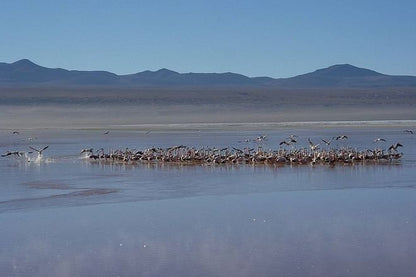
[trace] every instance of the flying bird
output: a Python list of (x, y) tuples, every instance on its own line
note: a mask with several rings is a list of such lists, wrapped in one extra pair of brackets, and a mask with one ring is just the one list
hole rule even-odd
[(284, 140), (279, 143), (280, 147), (282, 145), (286, 145), (290, 146), (291, 144), (291, 143), (285, 140)]
[(1, 155), (1, 157), (6, 157), (12, 155), (12, 152), (8, 151), (7, 152)]
[(29, 146), (29, 148), (37, 152), (38, 152), (39, 155), (42, 155), (42, 152), (48, 148), (50, 146), (45, 146), (44, 148), (40, 149), (40, 150), (33, 147)]
[(375, 140), (374, 138), (374, 143), (382, 141), (382, 142), (386, 142), (387, 141), (383, 138), (376, 138)]
[(404, 132), (411, 134), (414, 134), (414, 131), (412, 130), (406, 129), (408, 130), (404, 130)]
[(80, 153), (82, 154), (83, 153), (92, 153), (93, 152), (93, 148), (87, 148), (82, 150), (81, 151)]
[(293, 134), (292, 134), (288, 137), (290, 142), (292, 143), (296, 143), (297, 141), (298, 136)]
[(265, 135), (259, 135), (255, 140), (255, 141), (260, 142), (267, 140), (267, 136)]
[(318, 144), (314, 144), (310, 139), (309, 137), (308, 139), (309, 145), (312, 151), (314, 151), (319, 148), (319, 142)]
[(239, 153), (243, 153), (244, 152), (240, 149), (233, 147), (231, 148)]
[(292, 144), (297, 143), (297, 140), (295, 138), (291, 137), (289, 137), (289, 143)]
[(403, 145), (399, 143), (397, 143), (395, 144), (390, 146), (388, 149), (390, 152), (392, 150), (397, 151), (398, 146), (399, 147), (403, 147)]
[(16, 151), (7, 151), (7, 152), (1, 155), (1, 157), (5, 157), (13, 155), (15, 155), (19, 157), (23, 156), (24, 154), (24, 152)]
[(328, 145), (330, 145), (332, 141), (332, 139), (328, 140), (329, 141), (322, 139), (322, 143), (323, 142)]
[(294, 144), (297, 143), (297, 135), (295, 135), (291, 134), (287, 139), (280, 142), (279, 144), (280, 146), (283, 145), (287, 145), (289, 146)]
[(335, 138), (337, 140), (342, 140), (347, 139), (349, 138), (345, 135), (340, 135)]

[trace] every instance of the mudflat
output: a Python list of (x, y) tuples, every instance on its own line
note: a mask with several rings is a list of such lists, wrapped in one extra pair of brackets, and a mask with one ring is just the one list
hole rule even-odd
[(284, 90), (252, 88), (254, 89), (222, 88), (205, 90), (200, 88), (167, 89), (145, 88), (140, 89), (82, 88), (0, 88), (0, 106), (1, 110), (0, 125), (2, 129), (31, 128), (116, 128), (135, 125), (198, 124), (220, 123), (233, 124), (302, 122), (325, 121), (366, 121), (389, 120), (416, 120), (416, 88), (366, 89), (292, 89)]

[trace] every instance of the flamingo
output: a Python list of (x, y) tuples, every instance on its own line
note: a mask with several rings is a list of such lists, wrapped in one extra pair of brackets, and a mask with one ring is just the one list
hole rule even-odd
[(345, 135), (340, 135), (335, 138), (337, 140), (342, 140), (347, 139), (349, 138)]
[(388, 149), (390, 152), (392, 150), (397, 151), (398, 147), (403, 147), (403, 145), (399, 143), (397, 143), (395, 144), (390, 146)]
[(40, 150), (33, 147), (29, 146), (29, 148), (37, 152), (38, 152), (39, 156), (41, 156), (43, 151), (47, 149), (49, 146), (45, 146), (44, 148), (40, 149)]
[(374, 138), (374, 143), (379, 142), (385, 142), (387, 141), (383, 138), (376, 138), (375, 140)]

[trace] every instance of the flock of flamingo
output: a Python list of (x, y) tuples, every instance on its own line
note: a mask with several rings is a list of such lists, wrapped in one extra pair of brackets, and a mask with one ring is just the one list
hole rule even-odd
[[(307, 146), (298, 146), (298, 136), (291, 135), (280, 142), (277, 150), (265, 149), (261, 143), (267, 140), (267, 135), (261, 135), (252, 140), (260, 143), (255, 147), (251, 148), (247, 147), (242, 148), (228, 147), (222, 149), (205, 147), (199, 148), (181, 145), (165, 148), (150, 148), (141, 150), (133, 149), (125, 149), (109, 150), (107, 153), (103, 148), (96, 150), (92, 148), (82, 149), (81, 156), (94, 162), (107, 163), (121, 163), (128, 164), (151, 163), (170, 163), (192, 165), (229, 164), (252, 164), (281, 165), (326, 164), (331, 165), (340, 164), (392, 162), (400, 159), (404, 155), (397, 150), (404, 145), (397, 143), (391, 145), (385, 149), (378, 147), (379, 143), (387, 141), (382, 138), (376, 138), (373, 142), (378, 146), (372, 149), (360, 150), (350, 147), (331, 147), (332, 141), (341, 141), (349, 139), (346, 135), (337, 136), (330, 139), (323, 139), (318, 143), (314, 143), (309, 137)], [(0, 156), (7, 157), (13, 156), (19, 158), (23, 157), (30, 161), (27, 157), (31, 154), (36, 152), (38, 161), (42, 158), (42, 154), (49, 146), (38, 149), (30, 146), (31, 152), (19, 151), (8, 151)], [(405, 130), (406, 133), (414, 134), (413, 130)], [(249, 142), (250, 140), (238, 141), (241, 142)]]
[[(219, 148), (212, 148), (206, 147), (198, 148), (181, 145), (165, 148), (158, 148), (154, 147), (140, 150), (134, 149), (124, 149), (110, 150), (107, 152), (102, 148), (95, 151), (91, 148), (82, 150), (81, 154), (95, 162), (108, 163), (125, 163), (129, 164), (148, 163), (171, 163), (191, 165), (228, 164), (266, 164), (270, 165), (325, 164), (333, 165), (338, 164), (346, 164), (372, 162), (391, 162), (400, 159), (404, 155), (397, 150), (404, 145), (400, 143), (396, 143), (385, 149), (377, 147), (373, 149), (359, 150), (355, 148), (347, 147), (334, 148), (330, 146), (332, 141), (348, 140), (347, 135), (342, 135), (328, 139), (322, 139), (320, 143), (315, 143), (308, 137), (308, 146), (304, 147), (297, 147), (298, 139), (297, 135), (290, 135), (289, 137), (281, 141), (277, 150), (268, 149), (264, 149), (262, 145), (252, 148), (246, 147), (242, 149), (233, 147)], [(267, 136), (261, 135), (251, 141), (262, 142), (267, 140)], [(384, 138), (376, 138), (373, 143), (386, 142)], [(414, 133), (410, 130), (404, 130), (408, 133)], [(238, 142), (248, 142), (252, 140), (244, 140)], [(322, 143), (326, 147), (321, 147)]]

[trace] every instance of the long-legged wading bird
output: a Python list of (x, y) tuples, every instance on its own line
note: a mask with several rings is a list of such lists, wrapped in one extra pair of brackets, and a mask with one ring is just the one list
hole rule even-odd
[(373, 140), (374, 143), (379, 142), (385, 142), (387, 141), (383, 138), (377, 138)]
[(255, 141), (260, 142), (267, 140), (267, 136), (265, 135), (259, 135), (255, 140)]
[(285, 145), (291, 146), (292, 145), (297, 143), (297, 136), (292, 134), (287, 138), (287, 139), (280, 142), (279, 144), (280, 146)]
[(349, 138), (345, 135), (340, 135), (334, 138), (337, 140), (342, 140), (347, 139)]
[(279, 143), (280, 147), (282, 145), (288, 145), (288, 146), (292, 145), (290, 142), (289, 140), (289, 142), (285, 140), (284, 140)]
[(24, 155), (25, 153), (26, 152), (16, 151), (7, 151), (7, 152), (1, 155), (1, 157), (5, 157), (13, 155), (20, 157)]
[(397, 151), (398, 147), (403, 147), (403, 145), (399, 143), (397, 143), (392, 145), (387, 149), (390, 151), (395, 150), (393, 151)]
[(386, 142), (386, 140), (382, 138), (376, 138), (376, 139), (372, 141), (376, 142), (380, 142), (381, 141)]
[(293, 144), (298, 142), (297, 141), (295, 138), (291, 137), (289, 137), (289, 143)]
[(321, 139), (322, 141), (323, 142), (327, 145), (329, 146), (331, 144), (332, 140), (332, 139), (329, 140)]
[(43, 151), (47, 149), (49, 146), (45, 146), (45, 147), (41, 149), (37, 149), (33, 147), (29, 146), (29, 148), (37, 152), (38, 152), (39, 156), (41, 156)]
[(93, 152), (93, 148), (87, 148), (82, 150), (81, 151), (80, 153), (82, 154), (83, 153), (92, 153)]
[(319, 142), (318, 144), (314, 144), (310, 139), (309, 137), (308, 139), (309, 145), (312, 151), (314, 151), (318, 149), (319, 147)]

